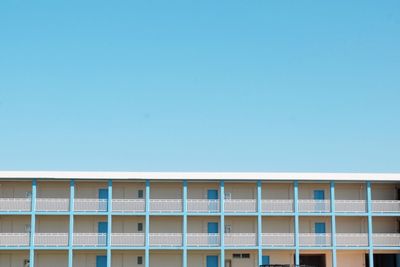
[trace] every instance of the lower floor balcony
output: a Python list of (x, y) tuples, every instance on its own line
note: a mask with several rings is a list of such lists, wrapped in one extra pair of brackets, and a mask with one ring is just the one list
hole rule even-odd
[(107, 234), (105, 233), (74, 233), (73, 238), (73, 245), (79, 247), (103, 247), (107, 245)]
[(225, 233), (224, 238), (225, 246), (231, 247), (240, 246), (240, 247), (247, 246), (256, 246), (257, 244), (257, 234), (253, 233)]
[(111, 240), (111, 245), (116, 247), (120, 246), (129, 247), (141, 247), (145, 245), (145, 235), (142, 233), (112, 233)]
[(0, 198), (0, 211), (3, 212), (15, 212), (17, 211), (22, 212), (26, 212), (31, 211), (31, 198)]
[(1, 233), (0, 236), (0, 246), (3, 247), (25, 247), (29, 246), (30, 242), (30, 234), (28, 233)]
[(44, 247), (63, 247), (68, 246), (69, 242), (69, 234), (67, 233), (36, 233), (35, 236), (35, 246)]
[(262, 242), (263, 246), (276, 247), (293, 247), (295, 244), (295, 238), (293, 233), (265, 233), (263, 234), (262, 235)]
[(188, 246), (201, 247), (211, 247), (220, 246), (220, 236), (218, 233), (214, 234), (202, 233), (188, 233), (187, 236), (187, 244)]
[(332, 242), (331, 241), (331, 234), (322, 234), (306, 233), (303, 233), (299, 234), (299, 240), (300, 246), (305, 247), (327, 247), (331, 246)]
[(166, 246), (173, 247), (182, 246), (183, 242), (183, 237), (182, 233), (150, 233), (149, 239), (150, 241), (150, 246)]
[(383, 247), (400, 247), (400, 234), (396, 233), (377, 233), (373, 234), (373, 244), (374, 246)]
[(368, 234), (364, 233), (337, 233), (336, 236), (336, 245), (340, 247), (363, 247), (368, 246)]

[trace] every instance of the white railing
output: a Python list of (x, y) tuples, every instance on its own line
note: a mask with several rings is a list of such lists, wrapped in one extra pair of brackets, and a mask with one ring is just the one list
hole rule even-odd
[(114, 246), (120, 246), (133, 247), (144, 246), (145, 244), (145, 235), (142, 233), (112, 233), (111, 240), (111, 245)]
[(68, 233), (35, 233), (35, 246), (55, 246), (53, 247), (62, 246), (68, 246)]
[(313, 234), (301, 233), (300, 235), (299, 233), (299, 238), (300, 246), (306, 246), (304, 247), (310, 246), (323, 247), (327, 246), (331, 246), (331, 234)]
[(262, 234), (262, 244), (265, 246), (284, 246), (282, 247), (289, 246), (293, 246), (295, 245), (295, 241), (294, 234), (280, 233), (266, 233)]
[(384, 246), (391, 247), (395, 246), (396, 247), (400, 247), (400, 234), (392, 233), (382, 233), (380, 234), (373, 234), (373, 245), (376, 246)]
[(182, 200), (180, 199), (151, 199), (150, 202), (150, 211), (153, 212), (182, 212)]
[(237, 213), (242, 212), (256, 212), (257, 210), (257, 202), (256, 200), (248, 199), (225, 199), (225, 208), (224, 206), (225, 212), (228, 212)]
[(103, 233), (74, 233), (73, 238), (73, 245), (76, 246), (85, 246), (102, 247), (107, 245), (107, 234)]
[(112, 208), (113, 212), (144, 212), (145, 210), (145, 200), (143, 199), (113, 199), (112, 202)]
[(262, 212), (280, 213), (287, 212), (293, 212), (294, 210), (293, 200), (287, 199), (289, 200), (283, 200), (285, 199), (281, 200), (262, 200)]
[(372, 211), (375, 212), (389, 213), (392, 212), (400, 212), (400, 201), (396, 200), (372, 200)]
[(0, 247), (24, 247), (29, 246), (30, 240), (30, 234), (28, 233), (0, 233)]
[(31, 209), (31, 198), (0, 198), (0, 211), (30, 211)]
[(103, 212), (107, 211), (108, 201), (105, 199), (79, 199), (79, 198), (74, 200), (74, 210), (77, 211), (86, 211), (99, 212)]
[(330, 210), (330, 201), (328, 200), (307, 200), (301, 199), (303, 200), (298, 200), (299, 212), (329, 212)]
[(182, 246), (182, 234), (180, 233), (150, 233), (150, 245), (153, 246)]
[(195, 246), (199, 247), (204, 246), (219, 246), (220, 244), (220, 236), (217, 232), (217, 234), (199, 233), (187, 233), (187, 245), (190, 246)]
[(57, 198), (37, 198), (36, 201), (36, 210), (39, 211), (49, 211), (62, 212), (69, 211), (69, 199)]
[(335, 200), (335, 211), (338, 212), (346, 212), (359, 213), (366, 212), (366, 201), (364, 200)]
[(201, 212), (208, 213), (219, 212), (220, 210), (220, 201), (218, 200), (198, 199), (188, 199), (187, 202), (187, 208), (188, 212)]
[(368, 234), (362, 233), (336, 233), (336, 242), (337, 246), (346, 247), (347, 247), (368, 246)]
[(225, 245), (234, 247), (235, 246), (256, 246), (257, 244), (257, 235), (254, 233), (226, 233), (224, 237)]

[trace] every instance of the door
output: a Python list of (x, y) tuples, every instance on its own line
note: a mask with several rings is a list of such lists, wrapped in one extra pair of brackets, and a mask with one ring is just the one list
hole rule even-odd
[(209, 189), (207, 192), (207, 199), (210, 200), (208, 204), (208, 211), (211, 212), (218, 212), (219, 210), (218, 204), (219, 205), (218, 201), (217, 201), (219, 197), (218, 196), (218, 190), (214, 189)]
[(319, 223), (315, 223), (315, 234), (317, 234), (316, 237), (316, 245), (325, 245), (326, 243), (326, 235), (325, 237), (326, 231), (326, 224), (322, 222), (317, 222)]
[(107, 242), (108, 224), (107, 222), (98, 222), (98, 235), (99, 233), (98, 240), (98, 245), (101, 246), (106, 246)]
[(262, 265), (269, 265), (270, 263), (270, 256), (264, 256), (263, 254), (262, 259)]
[(218, 267), (218, 256), (207, 256), (206, 259), (206, 267)]
[(96, 267), (107, 267), (107, 256), (96, 256)]
[(315, 211), (317, 211), (321, 212), (325, 210), (325, 204), (323, 200), (325, 200), (325, 194), (324, 190), (314, 190), (314, 200), (316, 200), (315, 207)]
[(219, 244), (219, 234), (218, 236), (219, 230), (219, 224), (216, 222), (208, 222), (207, 230), (208, 236), (208, 244), (212, 246), (218, 246)]
[(99, 211), (107, 211), (108, 197), (108, 189), (99, 189), (98, 193), (99, 205)]

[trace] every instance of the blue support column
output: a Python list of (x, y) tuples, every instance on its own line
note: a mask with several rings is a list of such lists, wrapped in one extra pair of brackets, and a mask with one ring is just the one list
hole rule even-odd
[(258, 237), (258, 265), (261, 265), (262, 263), (262, 258), (263, 252), (262, 245), (263, 247), (262, 240), (262, 230), (263, 232), (262, 225), (262, 184), (260, 180), (258, 181), (257, 182), (257, 201), (258, 221), (258, 225), (257, 223), (258, 229), (258, 233), (257, 231)]
[(33, 179), (32, 182), (31, 202), (31, 220), (30, 239), (30, 266), (35, 267), (35, 245), (36, 217), (36, 208), (37, 188), (37, 179)]
[(374, 267), (374, 263), (373, 252), (374, 254), (373, 247), (373, 230), (372, 211), (372, 199), (371, 182), (369, 181), (368, 180), (366, 189), (367, 191), (367, 206), (368, 226), (368, 231), (369, 251), (369, 267)]
[(183, 246), (182, 263), (182, 267), (187, 267), (187, 180), (184, 180), (183, 183)]
[(75, 186), (75, 182), (73, 178), (71, 181), (70, 179), (70, 190), (69, 209), (69, 234), (68, 261), (68, 267), (73, 267), (73, 243), (74, 223), (74, 206)]
[(145, 262), (145, 267), (149, 267), (150, 265), (150, 180), (146, 180), (146, 189), (145, 196), (146, 194), (145, 215)]
[(224, 240), (225, 228), (225, 217), (224, 210), (225, 190), (225, 183), (224, 181), (220, 181), (220, 243), (221, 241), (220, 247), (221, 245), (220, 254), (220, 267), (225, 267), (225, 244)]
[(295, 230), (294, 228), (295, 234), (295, 263), (296, 265), (300, 265), (300, 253), (299, 230), (299, 218), (298, 199), (298, 181), (294, 181), (294, 205), (295, 225)]
[(112, 224), (112, 185), (113, 181), (111, 180), (112, 179), (108, 180), (108, 192), (107, 211), (107, 218), (108, 216), (107, 225), (108, 226), (107, 233), (107, 267), (112, 267), (112, 255), (111, 248)]
[(332, 249), (332, 267), (337, 267), (337, 258), (336, 239), (336, 225), (335, 206), (335, 183), (336, 182), (332, 181), (330, 183), (330, 200), (331, 218), (331, 229)]

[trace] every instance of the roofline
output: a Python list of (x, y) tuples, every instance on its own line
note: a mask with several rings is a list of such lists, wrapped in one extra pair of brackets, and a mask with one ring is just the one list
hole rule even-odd
[(32, 179), (36, 178), (41, 179), (106, 179), (126, 180), (129, 179), (140, 180), (144, 179), (167, 180), (181, 180), (185, 179), (190, 180), (263, 180), (280, 181), (284, 180), (289, 181), (295, 180), (310, 181), (328, 181), (332, 180), (337, 181), (400, 181), (400, 173), (346, 173), (296, 172), (108, 172), (104, 171), (98, 172), (86, 171), (82, 172), (78, 171), (0, 171), (0, 179)]

